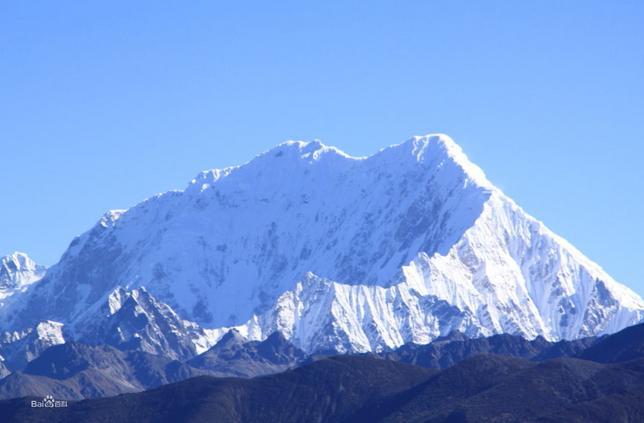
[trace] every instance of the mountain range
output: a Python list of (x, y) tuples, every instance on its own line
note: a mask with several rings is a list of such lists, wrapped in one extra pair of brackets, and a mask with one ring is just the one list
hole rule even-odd
[[(248, 340), (262, 341), (276, 331), (305, 354), (388, 351), (409, 343), (421, 345), (456, 331), (472, 338), (507, 333), (531, 339), (539, 336), (552, 342), (613, 333), (643, 320), (644, 303), (641, 298), (527, 213), (491, 183), (452, 140), (444, 135), (427, 135), (385, 148), (370, 157), (355, 157), (317, 142), (287, 142), (267, 151), (244, 165), (202, 172), (184, 189), (156, 195), (127, 210), (111, 210), (92, 228), (73, 240), (59, 262), (45, 270), (20, 253), (3, 259), (0, 271), (0, 320), (7, 345), (47, 322), (60, 323), (64, 339), (129, 348), (182, 360), (204, 353), (232, 328)], [(14, 360), (20, 368), (31, 358)], [(51, 335), (50, 346), (62, 339)], [(0, 355), (12, 348), (0, 345)]]
[[(64, 408), (39, 409), (29, 406), (32, 397), (0, 401), (0, 415), (12, 421), (48, 422), (177, 422), (259, 422), (268, 421), (291, 422), (312, 421), (333, 422), (590, 422), (641, 421), (644, 416), (644, 375), (644, 324), (639, 324), (613, 335), (585, 341), (590, 346), (579, 351), (575, 357), (536, 358), (566, 349), (560, 344), (573, 343), (573, 350), (581, 347), (577, 341), (561, 341), (555, 345), (542, 339), (530, 341), (513, 335), (497, 335), (484, 339), (467, 339), (458, 334), (434, 342), (419, 352), (420, 362), (454, 363), (443, 369), (430, 369), (398, 361), (404, 354), (390, 355), (384, 359), (371, 353), (315, 358), (302, 366), (276, 374), (248, 379), (199, 376), (142, 392), (68, 403)], [(69, 344), (53, 347), (27, 367), (30, 372), (46, 375), (50, 378), (64, 378), (87, 371), (87, 365), (81, 360), (60, 360), (58, 352), (74, 350), (78, 356), (101, 361), (116, 374), (129, 365), (109, 354), (88, 353), (92, 348)], [(241, 339), (232, 331), (221, 344), (224, 350)], [(274, 337), (275, 341), (283, 342), (283, 337)], [(164, 372), (145, 372), (156, 376)], [(159, 371), (164, 366), (152, 366)]]
[(71, 341), (50, 347), (29, 363), (20, 371), (16, 371), (0, 379), (0, 398), (10, 398), (52, 395), (58, 399), (73, 400), (104, 397), (131, 392), (137, 392), (201, 375), (228, 377), (234, 376), (247, 378), (280, 372), (294, 367), (305, 362), (305, 355), (286, 341), (281, 334), (276, 333), (263, 341), (246, 341), (231, 330), (216, 345), (204, 353), (185, 362), (133, 349), (120, 349), (107, 345), (89, 345)]
[[(354, 157), (318, 142), (286, 142), (239, 166), (202, 172), (183, 189), (158, 194), (126, 210), (109, 210), (91, 229), (72, 240), (59, 262), (46, 269), (21, 252), (0, 259), (0, 415), (12, 421), (321, 421), (327, 422), (382, 421), (636, 421), (644, 419), (644, 331), (644, 301), (535, 218), (531, 217), (489, 181), (448, 136), (429, 134), (386, 148), (368, 157)], [(66, 409), (45, 410), (29, 407), (31, 399), (45, 403), (49, 396), (70, 402)]]
[[(222, 336), (216, 345), (196, 357), (183, 361), (132, 349), (119, 349), (106, 345), (89, 345), (72, 341), (50, 347), (19, 371), (14, 372), (0, 380), (0, 399), (53, 395), (58, 399), (74, 400), (112, 396), (119, 394), (142, 391), (199, 376), (250, 378), (284, 372), (328, 358), (325, 354), (307, 355), (287, 341), (281, 333), (276, 332), (263, 341), (247, 341), (234, 329)], [(479, 355), (496, 355), (538, 362), (544, 362), (561, 358), (575, 358), (601, 363), (610, 363), (637, 360), (644, 356), (644, 324), (639, 324), (607, 337), (593, 337), (570, 341), (550, 342), (541, 337), (529, 340), (517, 335), (504, 334), (471, 339), (459, 333), (440, 338), (427, 345), (407, 344), (394, 350), (378, 353), (363, 353), (355, 355), (407, 364), (429, 369), (446, 369)]]

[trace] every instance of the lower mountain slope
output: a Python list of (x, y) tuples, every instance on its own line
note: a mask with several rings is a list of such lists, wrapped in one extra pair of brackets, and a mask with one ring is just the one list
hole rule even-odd
[(337, 422), (346, 421), (363, 404), (412, 387), (429, 377), (434, 371), (394, 362), (367, 357), (343, 356), (320, 360), (310, 365), (276, 375), (247, 379), (200, 377), (137, 394), (128, 394), (115, 397), (71, 403), (68, 408), (42, 410), (27, 408), (20, 405), (28, 403), (23, 399), (0, 401), (0, 411), (9, 421), (58, 422), (76, 421), (91, 422), (243, 422), (295, 422), (314, 421)]
[(306, 359), (306, 355), (287, 341), (281, 333), (275, 332), (263, 341), (246, 341), (236, 330), (231, 330), (220, 339), (218, 343), (209, 350), (187, 362), (190, 366), (208, 371), (210, 375), (221, 376), (250, 377), (281, 372), (299, 365)]
[(442, 371), (430, 370), (364, 355), (325, 358), (306, 366), (279, 374), (250, 379), (199, 377), (140, 393), (70, 403), (69, 407), (45, 410), (29, 408), (29, 398), (0, 401), (0, 412), (9, 421), (22, 421), (55, 423), (72, 421), (95, 422), (241, 422), (416, 422), (633, 422), (644, 419), (644, 360), (605, 364), (570, 358), (557, 359), (539, 363), (517, 358), (483, 354), (473, 357)]
[[(372, 404), (357, 413), (354, 417), (355, 421), (402, 422), (483, 422), (504, 421), (513, 422), (568, 421), (590, 422), (604, 421), (640, 421), (644, 414), (644, 405), (626, 398), (644, 397), (644, 360), (630, 363), (604, 365), (588, 361), (568, 358), (556, 359), (538, 364), (510, 357), (480, 355), (464, 361), (436, 375), (414, 389), (395, 395), (377, 404)], [(584, 407), (586, 403), (602, 402), (626, 419), (614, 420), (614, 416), (602, 410)], [(566, 413), (568, 418), (561, 420), (561, 413)]]
[(275, 333), (263, 341), (247, 341), (231, 330), (211, 349), (186, 362), (137, 350), (121, 350), (108, 345), (90, 345), (74, 342), (54, 346), (46, 350), (37, 358), (27, 364), (24, 370), (9, 374), (9, 368), (0, 377), (0, 398), (53, 395), (57, 398), (70, 400), (105, 397), (130, 392), (137, 392), (201, 375), (228, 377), (232, 376), (246, 378), (281, 372), (302, 363), (306, 358), (304, 354), (285, 340), (281, 334)]
[(0, 398), (13, 398), (23, 396), (39, 396), (52, 395), (59, 399), (79, 399), (104, 397), (129, 392), (137, 392), (206, 373), (177, 361), (139, 351), (121, 351), (109, 346), (92, 346), (70, 342), (49, 348), (40, 356), (28, 364), (22, 372), (15, 372), (0, 381)]
[[(470, 339), (459, 333), (452, 333), (428, 345), (408, 345), (390, 352), (321, 358), (307, 357), (276, 331), (264, 341), (247, 341), (237, 330), (230, 330), (209, 350), (185, 363), (134, 350), (122, 351), (110, 346), (92, 346), (71, 342), (51, 347), (27, 364), (23, 372), (16, 372), (0, 380), (0, 398), (29, 397), (0, 401), (0, 413), (11, 421), (124, 421), (258, 422), (262, 421), (377, 422), (476, 422), (483, 421), (523, 422), (564, 421), (641, 421), (644, 416), (644, 323), (610, 336), (552, 343), (540, 338), (529, 340), (510, 335), (496, 335), (488, 338)], [(139, 393), (70, 403), (69, 409), (44, 411), (29, 407), (29, 398), (51, 395), (58, 399), (98, 398), (155, 388)], [(285, 372), (251, 378), (211, 377), (228, 375), (250, 377), (279, 371), (287, 368)]]
[(604, 338), (600, 340), (591, 347), (582, 352), (579, 356), (581, 358), (598, 362), (615, 362), (631, 360), (644, 356), (644, 324), (639, 324), (627, 328), (613, 335)]

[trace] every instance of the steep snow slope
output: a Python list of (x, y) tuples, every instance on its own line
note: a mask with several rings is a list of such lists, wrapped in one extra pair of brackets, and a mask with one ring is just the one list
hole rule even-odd
[[(552, 339), (569, 338), (615, 331), (641, 320), (644, 303), (634, 292), (619, 284), (579, 252), (527, 214), (491, 184), (453, 141), (444, 135), (430, 135), (387, 148), (368, 158), (355, 158), (319, 143), (286, 142), (242, 166), (200, 173), (185, 190), (158, 195), (126, 211), (109, 211), (93, 229), (74, 240), (60, 262), (15, 306), (4, 307), (0, 313), (10, 327), (24, 327), (48, 318), (71, 324), (71, 329), (119, 286), (129, 289), (143, 286), (183, 317), (209, 327), (242, 325), (250, 337), (266, 337), (272, 327), (279, 327), (303, 349), (325, 348), (366, 350), (410, 342), (426, 342), (455, 328), (474, 334), (509, 332)], [(286, 318), (280, 311), (293, 309)]]

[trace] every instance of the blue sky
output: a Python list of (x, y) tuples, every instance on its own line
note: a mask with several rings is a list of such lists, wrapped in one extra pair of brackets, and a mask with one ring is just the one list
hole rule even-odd
[(286, 139), (319, 139), (356, 155), (366, 155), (416, 134), (443, 132), (450, 134), (493, 181), (531, 213), (567, 239), (620, 280), (644, 294), (644, 198), (644, 2), (571, 1), (567, 2), (414, 2), (29, 2), (0, 3), (0, 178), (3, 190), (0, 211), (0, 255), (21, 249), (47, 265), (55, 263), (73, 237), (88, 229), (106, 209), (126, 208), (155, 193), (183, 187), (202, 169), (238, 164)]

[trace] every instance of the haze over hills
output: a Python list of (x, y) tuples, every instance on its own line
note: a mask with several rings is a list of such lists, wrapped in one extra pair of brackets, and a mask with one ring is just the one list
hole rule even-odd
[(317, 142), (286, 142), (240, 166), (200, 173), (185, 190), (157, 195), (129, 209), (107, 212), (94, 227), (73, 241), (59, 262), (46, 271), (46, 275), (0, 307), (0, 320), (9, 331), (23, 331), (47, 320), (63, 323), (69, 338), (120, 346), (136, 343), (135, 348), (176, 358), (195, 356), (213, 346), (231, 327), (248, 340), (263, 340), (276, 331), (305, 353), (382, 351), (409, 343), (424, 344), (457, 330), (471, 337), (505, 333), (556, 340), (612, 333), (643, 320), (644, 301), (528, 214), (493, 185), (450, 138), (444, 135), (427, 135), (384, 149), (369, 157), (356, 158)]

